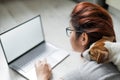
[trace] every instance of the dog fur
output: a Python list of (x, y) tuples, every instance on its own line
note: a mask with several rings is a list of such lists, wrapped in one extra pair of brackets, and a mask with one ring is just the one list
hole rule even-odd
[(89, 51), (89, 55), (90, 59), (96, 61), (98, 63), (102, 63), (113, 62), (118, 68), (120, 71), (120, 43), (112, 42), (114, 38), (115, 37), (103, 37), (103, 38), (96, 42), (91, 45)]
[(91, 60), (97, 61), (97, 63), (103, 63), (108, 61), (109, 59), (109, 52), (107, 48), (103, 46), (106, 44), (103, 42), (110, 41), (111, 41), (112, 43), (113, 39), (112, 37), (103, 37), (103, 38), (97, 41), (90, 46), (90, 51), (89, 52)]

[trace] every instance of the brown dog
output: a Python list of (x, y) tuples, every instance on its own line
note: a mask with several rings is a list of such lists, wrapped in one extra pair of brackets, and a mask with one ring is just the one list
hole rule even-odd
[(103, 38), (97, 41), (93, 44), (92, 45), (90, 48), (89, 53), (91, 61), (92, 60), (96, 61), (98, 63), (103, 63), (108, 62), (109, 58), (109, 52), (107, 48), (103, 46), (106, 44), (103, 42), (108, 41), (114, 42), (113, 41), (114, 37), (103, 37)]

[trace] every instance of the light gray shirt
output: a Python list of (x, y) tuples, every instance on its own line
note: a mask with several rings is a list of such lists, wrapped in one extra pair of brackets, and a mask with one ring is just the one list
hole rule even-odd
[(85, 59), (83, 59), (85, 60), (80, 62), (80, 66), (76, 69), (70, 72), (62, 78), (64, 78), (64, 80), (120, 80), (120, 73), (115, 65), (111, 63), (108, 63), (98, 64), (94, 61), (89, 61)]

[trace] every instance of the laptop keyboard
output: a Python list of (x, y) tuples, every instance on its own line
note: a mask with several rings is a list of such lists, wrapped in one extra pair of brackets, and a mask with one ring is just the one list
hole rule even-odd
[[(29, 52), (25, 55), (21, 57), (21, 58), (17, 60), (13, 63), (12, 62), (11, 67), (12, 65), (19, 68), (26, 66), (26, 65), (34, 63), (35, 61), (41, 59), (45, 57), (43, 56), (48, 56), (49, 54), (54, 52), (55, 51), (59, 49), (55, 47), (54, 47), (47, 43), (43, 44), (42, 47), (40, 46), (38, 46)], [(47, 44), (47, 48), (46, 46)]]
[(66, 57), (67, 57), (68, 54), (65, 53), (65, 51), (60, 50), (56, 50), (53, 52), (51, 52), (52, 54), (45, 56), (47, 57), (39, 57), (36, 59), (30, 62), (29, 65), (27, 65), (23, 66), (22, 70), (26, 72), (27, 72), (33, 68), (34, 68), (35, 64), (35, 62), (39, 60), (43, 60), (45, 58), (47, 59), (47, 63), (50, 64), (50, 65), (53, 69), (59, 62), (60, 64), (60, 60), (61, 61)]
[(28, 57), (24, 56), (25, 57), (27, 57), (17, 61), (16, 64), (17, 66), (21, 68), (22, 67), (29, 64), (34, 62), (36, 59), (40, 59), (44, 56), (47, 56), (42, 54), (39, 54), (41, 53), (33, 55), (27, 56)]

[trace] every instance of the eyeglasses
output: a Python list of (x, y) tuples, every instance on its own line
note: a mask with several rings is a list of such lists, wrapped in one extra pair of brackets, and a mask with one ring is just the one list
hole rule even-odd
[(69, 38), (73, 30), (74, 31), (79, 33), (83, 33), (83, 31), (77, 31), (70, 28), (72, 27), (67, 27), (66, 30), (66, 34)]

